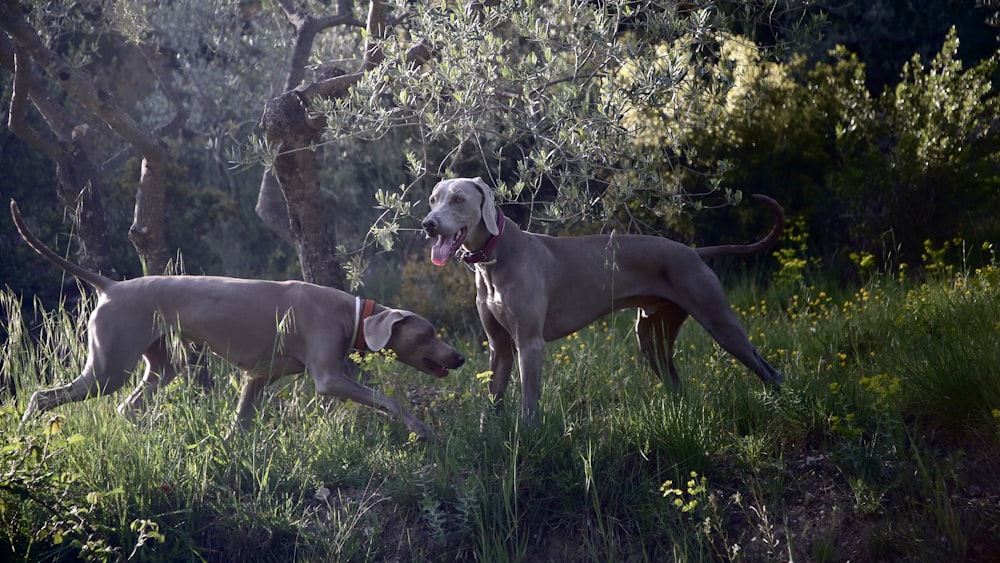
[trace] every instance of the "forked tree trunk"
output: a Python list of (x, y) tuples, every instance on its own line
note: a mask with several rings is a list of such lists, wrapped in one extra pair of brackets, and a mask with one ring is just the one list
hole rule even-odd
[(324, 133), (325, 121), (310, 116), (310, 101), (314, 95), (329, 95), (329, 91), (320, 94), (295, 89), (302, 81), (316, 35), (324, 29), (337, 26), (361, 26), (360, 22), (353, 17), (349, 0), (339, 0), (337, 16), (315, 18), (300, 12), (288, 0), (277, 3), (297, 32), (283, 94), (266, 103), (261, 121), (265, 142), (278, 153), (273, 163), (263, 174), (256, 210), (259, 217), (276, 235), (293, 245), (298, 255), (304, 281), (342, 289), (346, 283), (342, 266), (336, 255), (337, 240), (335, 226), (335, 214), (327, 208), (319, 186), (318, 161), (315, 147)]
[[(267, 102), (261, 122), (265, 143), (278, 154), (271, 167), (264, 173), (256, 209), (258, 216), (280, 237), (291, 242), (298, 252), (304, 280), (339, 288), (344, 288), (344, 273), (336, 252), (335, 213), (325, 205), (319, 185), (317, 154), (314, 147), (320, 140), (326, 124), (324, 119), (310, 114), (312, 101), (319, 98), (332, 98), (344, 95), (349, 87), (360, 80), (365, 72), (379, 64), (384, 58), (374, 40), (386, 34), (386, 8), (381, 0), (370, 0), (367, 22), (359, 22), (351, 14), (351, 0), (338, 0), (337, 15), (325, 18), (313, 18), (296, 10), (290, 1), (279, 0), (278, 4), (297, 32), (284, 94)], [(342, 25), (359, 27), (365, 25), (369, 37), (360, 71), (306, 84), (302, 83), (305, 69), (317, 33), (327, 28)], [(428, 47), (418, 44), (408, 51), (406, 60), (415, 65), (424, 63), (432, 54)]]

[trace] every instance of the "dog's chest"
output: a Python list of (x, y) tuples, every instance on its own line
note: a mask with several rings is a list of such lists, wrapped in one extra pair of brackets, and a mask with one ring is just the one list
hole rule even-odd
[(505, 325), (505, 320), (512, 319), (523, 313), (524, 308), (535, 308), (538, 295), (531, 291), (526, 291), (526, 287), (515, 280), (510, 279), (512, 272), (495, 266), (485, 266), (479, 265), (476, 269), (477, 291), (477, 301), (485, 304), (491, 313)]
[(518, 315), (520, 309), (530, 297), (526, 295), (525, 286), (517, 281), (515, 272), (509, 268), (505, 268), (498, 264), (489, 266), (477, 265), (477, 298), (484, 300), (490, 310), (497, 318), (502, 319)]
[(501, 310), (507, 300), (507, 296), (502, 283), (498, 283), (497, 277), (492, 270), (488, 266), (476, 265), (477, 300), (485, 303), (494, 314)]

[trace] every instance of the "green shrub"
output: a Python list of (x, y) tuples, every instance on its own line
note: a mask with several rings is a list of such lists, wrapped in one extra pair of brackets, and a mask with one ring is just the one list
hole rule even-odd
[[(690, 159), (696, 171), (720, 171), (722, 186), (769, 194), (783, 204), (788, 215), (805, 217), (812, 251), (827, 263), (857, 274), (849, 254), (872, 254), (878, 266), (898, 267), (901, 263), (918, 264), (926, 239), (936, 248), (958, 236), (969, 242), (973, 251), (963, 257), (951, 256), (952, 264), (965, 257), (971, 266), (989, 259), (974, 252), (980, 243), (1000, 238), (1000, 220), (993, 211), (1000, 206), (1000, 105), (991, 81), (997, 67), (996, 56), (965, 70), (957, 57), (958, 39), (954, 30), (948, 34), (939, 53), (926, 65), (916, 55), (902, 69), (899, 84), (875, 96), (865, 84), (865, 68), (856, 56), (841, 47), (831, 52), (830, 62), (814, 62), (798, 56), (784, 63), (754, 62), (762, 79), (712, 125), (689, 133)], [(758, 231), (760, 219), (746, 220), (746, 213), (757, 213), (753, 206), (746, 206), (740, 222), (699, 215), (703, 234), (689, 233), (700, 245), (745, 224)], [(696, 192), (710, 187), (706, 180), (692, 174), (685, 181), (686, 190)]]

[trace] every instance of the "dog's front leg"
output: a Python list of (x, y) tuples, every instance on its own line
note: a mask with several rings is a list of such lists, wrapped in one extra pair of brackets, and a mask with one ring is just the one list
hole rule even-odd
[(424, 440), (433, 440), (437, 437), (431, 428), (388, 396), (380, 392), (337, 373), (318, 373), (313, 371), (315, 385), (317, 393), (327, 396), (332, 396), (344, 400), (349, 400), (359, 404), (387, 414), (403, 422), (409, 430)]
[(541, 372), (543, 360), (544, 340), (540, 335), (536, 337), (519, 337), (517, 341), (518, 363), (520, 373), (522, 401), (521, 407), (522, 417), (526, 420), (534, 419), (537, 413), (541, 394)]
[(259, 375), (246, 373), (246, 381), (242, 390), (239, 402), (237, 407), (236, 422), (241, 429), (246, 429), (256, 413), (256, 407), (270, 379), (267, 375)]
[(497, 410), (503, 409), (505, 392), (509, 384), (514, 364), (515, 354), (515, 347), (514, 342), (510, 335), (488, 311), (485, 316), (481, 314), (481, 321), (486, 330), (490, 349), (490, 368), (491, 372), (488, 387), (488, 398)]

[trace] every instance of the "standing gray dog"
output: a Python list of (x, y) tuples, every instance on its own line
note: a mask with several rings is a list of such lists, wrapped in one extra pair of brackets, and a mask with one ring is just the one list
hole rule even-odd
[(310, 371), (317, 392), (365, 405), (401, 419), (412, 432), (425, 439), (433, 437), (433, 430), (391, 398), (352, 379), (347, 370), (351, 349), (365, 351), (392, 350), (399, 361), (440, 378), (464, 363), (464, 358), (454, 349), (439, 339), (432, 324), (414, 313), (387, 308), (335, 289), (296, 281), (280, 282), (205, 276), (150, 276), (119, 282), (81, 268), (44, 246), (26, 227), (12, 199), (11, 212), (21, 236), (38, 253), (96, 289), (101, 296), (88, 324), (88, 356), (83, 373), (67, 385), (34, 392), (23, 419), (66, 403), (116, 391), (126, 383), (141, 357), (148, 363), (141, 383), (118, 409), (127, 416), (143, 405), (146, 396), (174, 378), (176, 373), (168, 353), (167, 338), (170, 331), (189, 341), (207, 345), (212, 351), (245, 371), (248, 376), (237, 409), (238, 422), (246, 426), (266, 385), (275, 378)]
[(769, 384), (778, 387), (783, 380), (782, 374), (767, 363), (752, 345), (725, 298), (720, 281), (703, 260), (717, 256), (748, 255), (763, 252), (779, 239), (785, 222), (782, 208), (773, 200), (761, 195), (753, 195), (773, 210), (776, 224), (766, 238), (754, 244), (692, 248), (668, 239), (637, 235), (598, 235), (560, 238), (524, 232), (505, 218), (495, 204), (493, 191), (479, 178), (459, 178), (438, 182), (429, 199), (431, 210), (422, 223), (426, 234), (437, 239), (432, 249), (432, 263), (442, 266), (453, 256), (475, 266), (478, 313), (489, 340), (491, 378), (488, 392), (500, 402), (510, 380), (516, 350), (522, 387), (522, 416), (533, 417), (540, 399), (542, 355), (545, 342), (563, 338), (616, 309), (639, 308), (636, 330), (639, 347), (658, 375), (665, 380), (664, 366), (675, 386), (680, 382), (672, 359), (674, 343), (680, 327), (688, 315), (694, 317), (722, 347)]

